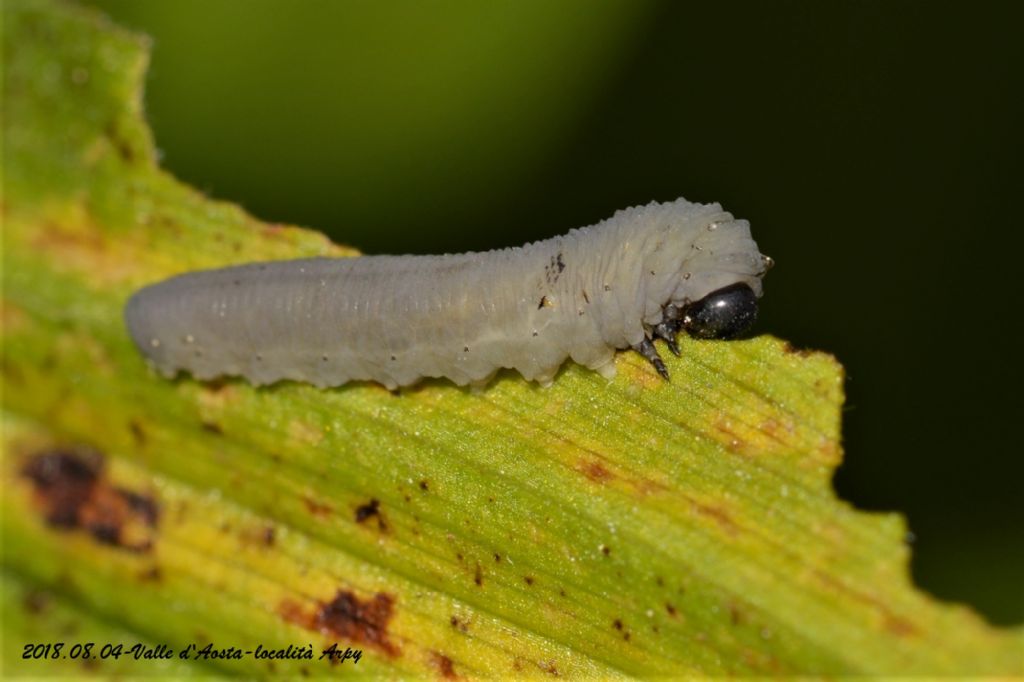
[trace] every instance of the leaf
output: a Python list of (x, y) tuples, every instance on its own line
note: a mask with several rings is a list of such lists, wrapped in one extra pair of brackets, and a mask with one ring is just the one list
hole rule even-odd
[[(668, 362), (674, 381), (663, 382), (633, 354), (620, 354), (614, 382), (571, 365), (545, 390), (508, 373), (480, 394), (435, 381), (396, 395), (371, 384), (324, 391), (292, 383), (257, 390), (240, 381), (165, 381), (149, 371), (125, 334), (120, 309), (134, 288), (184, 270), (260, 259), (353, 254), (310, 231), (259, 222), (233, 206), (208, 199), (162, 172), (140, 111), (147, 42), (82, 9), (44, 2), (4, 3), (3, 463), (4, 672), (36, 675), (57, 670), (140, 673), (301, 674), (332, 670), (319, 654), (334, 641), (363, 655), (334, 665), (366, 674), (502, 675), (863, 674), (1022, 674), (1022, 629), (994, 629), (965, 608), (938, 603), (915, 590), (908, 577), (904, 522), (897, 515), (861, 513), (835, 498), (829, 483), (840, 458), (841, 367), (828, 354), (796, 352), (771, 336), (736, 343), (683, 341), (683, 359)], [(47, 642), (66, 624), (65, 655), (75, 642), (164, 644), (185, 659), (21, 659), (24, 644)], [(220, 651), (266, 649), (310, 653), (314, 660), (196, 657), (210, 643)]]

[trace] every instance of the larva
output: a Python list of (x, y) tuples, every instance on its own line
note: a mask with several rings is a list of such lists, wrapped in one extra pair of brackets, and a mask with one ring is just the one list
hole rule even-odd
[(460, 385), (484, 385), (501, 368), (514, 368), (526, 378), (548, 385), (566, 358), (612, 377), (615, 349), (635, 349), (667, 379), (668, 374), (651, 340), (661, 338), (678, 354), (675, 339), (680, 329), (701, 338), (729, 338), (745, 331), (756, 317), (762, 277), (771, 264), (751, 238), (748, 221), (735, 219), (717, 204), (700, 204), (679, 200), (624, 209), (600, 223), (521, 247), (458, 255), (319, 258), (258, 263), (183, 274), (137, 291), (126, 304), (125, 320), (136, 346), (167, 377), (183, 369), (199, 379), (238, 375), (257, 385), (288, 379), (328, 387), (355, 381), (375, 381), (390, 389), (410, 385), (426, 377), (444, 377)]

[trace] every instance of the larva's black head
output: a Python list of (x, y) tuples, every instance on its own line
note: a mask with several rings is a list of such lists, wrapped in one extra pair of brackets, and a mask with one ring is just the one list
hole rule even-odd
[(692, 337), (708, 339), (729, 339), (740, 335), (752, 326), (757, 317), (757, 297), (747, 284), (738, 283), (718, 290), (697, 301), (686, 306), (683, 310), (682, 326)]

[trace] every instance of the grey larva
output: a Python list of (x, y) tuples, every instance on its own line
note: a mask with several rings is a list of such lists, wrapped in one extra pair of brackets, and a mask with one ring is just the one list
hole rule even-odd
[(700, 204), (679, 200), (625, 209), (596, 225), (517, 248), (442, 256), (368, 256), (353, 258), (319, 258), (258, 263), (184, 274), (137, 291), (126, 304), (126, 324), (139, 350), (167, 377), (183, 369), (201, 380), (231, 374), (261, 385), (287, 379), (328, 387), (365, 379), (392, 388), (410, 385), (425, 377), (445, 377), (460, 385), (485, 383), (501, 368), (513, 368), (527, 378), (547, 385), (566, 358), (611, 377), (615, 350), (632, 348), (646, 357), (665, 378), (669, 376), (651, 340), (661, 337), (676, 354), (675, 336), (681, 329), (702, 338), (726, 338), (745, 332), (756, 316), (756, 299), (762, 294), (761, 279), (772, 260), (760, 254), (745, 220), (737, 220), (717, 204)]

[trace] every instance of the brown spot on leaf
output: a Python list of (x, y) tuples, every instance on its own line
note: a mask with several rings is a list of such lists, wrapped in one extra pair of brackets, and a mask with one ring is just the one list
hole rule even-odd
[(556, 677), (561, 676), (556, 665), (555, 661), (551, 660), (549, 661), (544, 661), (539, 663), (538, 666), (541, 670), (551, 675)]
[(309, 630), (373, 647), (391, 657), (397, 656), (401, 650), (389, 639), (388, 628), (393, 615), (395, 599), (387, 593), (377, 593), (371, 598), (362, 600), (349, 590), (338, 590), (335, 596), (329, 601), (318, 602), (314, 612), (308, 612), (301, 604), (289, 599), (282, 600), (276, 609), (284, 620)]
[(133, 513), (139, 516), (145, 523), (151, 527), (155, 527), (159, 519), (159, 508), (153, 498), (149, 496), (145, 496), (135, 492), (123, 489), (118, 489), (119, 494), (123, 496)]
[(438, 652), (434, 651), (431, 654), (431, 660), (433, 664), (437, 669), (441, 676), (447, 679), (455, 679), (457, 676), (454, 670), (454, 666), (452, 660), (447, 656)]
[(140, 447), (144, 446), (147, 441), (146, 433), (142, 426), (141, 422), (136, 419), (131, 419), (128, 424), (130, 432), (136, 445)]
[(525, 582), (528, 586), (532, 586), (536, 580), (531, 576), (528, 575), (523, 577)]
[(398, 647), (389, 640), (388, 627), (393, 616), (394, 598), (386, 593), (376, 593), (372, 599), (361, 600), (350, 591), (339, 590), (334, 598), (329, 602), (321, 603), (315, 617), (315, 627), (323, 633), (347, 639), (375, 647), (392, 657), (399, 653)]
[(818, 455), (817, 460), (831, 466), (837, 466), (841, 463), (843, 455), (842, 450), (837, 442), (828, 438), (823, 437), (817, 448), (813, 451)]
[(307, 496), (303, 496), (302, 500), (309, 512), (314, 515), (320, 517), (326, 517), (333, 513), (332, 507), (328, 504), (319, 502)]
[(363, 523), (371, 518), (376, 518), (378, 529), (383, 532), (387, 532), (388, 528), (386, 521), (380, 510), (380, 502), (375, 497), (368, 502), (356, 508), (355, 513), (355, 521), (358, 523)]
[(82, 529), (101, 543), (136, 552), (150, 551), (153, 543), (153, 530), (157, 525), (159, 514), (158, 506), (152, 497), (112, 485), (104, 474), (105, 461), (102, 455), (92, 450), (76, 449), (54, 449), (31, 455), (22, 467), (22, 474), (32, 482), (36, 499), (49, 526), (66, 530)]
[(628, 642), (632, 637), (626, 627), (620, 619), (616, 619), (611, 622), (611, 627), (619, 632), (623, 633), (623, 639)]
[(25, 611), (32, 614), (40, 614), (48, 609), (50, 602), (50, 597), (47, 593), (36, 590), (31, 590), (24, 595), (22, 605)]
[(588, 460), (580, 463), (577, 469), (588, 479), (596, 483), (604, 483), (614, 478), (614, 475), (600, 462), (596, 460)]
[(861, 592), (849, 586), (834, 576), (822, 570), (815, 570), (816, 577), (831, 588), (855, 600), (868, 605), (877, 610), (881, 618), (882, 627), (891, 634), (902, 637), (920, 635), (920, 630), (914, 623), (892, 612), (888, 604), (873, 595)]
[(103, 466), (102, 456), (92, 451), (65, 451), (55, 450), (37, 454), (28, 459), (21, 472), (33, 482), (40, 501), (46, 506), (46, 520), (53, 526), (73, 528), (77, 526), (79, 509), (87, 503)]
[(459, 631), (464, 633), (468, 632), (468, 623), (459, 619), (456, 615), (451, 615), (450, 622), (451, 626)]
[(723, 416), (715, 422), (714, 427), (716, 431), (725, 437), (721, 440), (731, 452), (738, 453), (744, 453), (747, 449), (747, 443), (740, 435), (736, 433), (728, 419)]
[(104, 265), (104, 270), (95, 272), (98, 276), (116, 272), (117, 268), (110, 267), (110, 249), (105, 240), (105, 234), (96, 227), (81, 205), (74, 207), (71, 215), (63, 216), (58, 219), (52, 216), (41, 216), (39, 222), (40, 229), (33, 236), (30, 243), (32, 248), (42, 254), (59, 254), (65, 266), (82, 268), (86, 262), (92, 264), (94, 269), (98, 263)]
[(201, 428), (205, 431), (212, 434), (217, 435), (223, 435), (223, 431), (222, 427), (218, 424), (212, 421), (207, 420), (203, 420), (201, 423)]
[(758, 428), (769, 437), (776, 438), (781, 426), (779, 422), (776, 419), (770, 418), (763, 421), (759, 424)]
[(694, 509), (700, 514), (713, 520), (729, 535), (735, 535), (739, 529), (728, 513), (723, 509), (719, 507), (707, 504), (703, 504), (694, 500), (690, 500)]
[(143, 582), (160, 582), (163, 576), (162, 571), (159, 566), (154, 565), (139, 573), (139, 579)]
[(474, 582), (478, 587), (483, 585), (483, 576), (482, 569), (479, 563), (477, 563), (475, 569), (474, 578)]
[(427, 492), (429, 491), (429, 485), (428, 481), (424, 479), (419, 482), (419, 487), (422, 491)]
[(890, 613), (886, 613), (883, 621), (886, 631), (896, 636), (901, 637), (916, 635), (919, 633), (918, 628), (911, 622), (905, 619)]
[[(268, 525), (250, 526), (244, 526), (239, 529), (238, 538), (244, 543), (248, 545), (253, 545), (261, 547), (272, 547), (276, 542), (276, 530), (274, 526), (267, 524)], [(224, 532), (228, 532), (226, 528)]]
[(669, 616), (676, 617), (678, 612), (675, 606), (671, 602), (666, 602), (665, 607), (667, 612)]
[(313, 629), (311, 622), (310, 616), (304, 612), (303, 608), (298, 602), (288, 599), (284, 599), (278, 604), (277, 611), (285, 621), (309, 629)]

